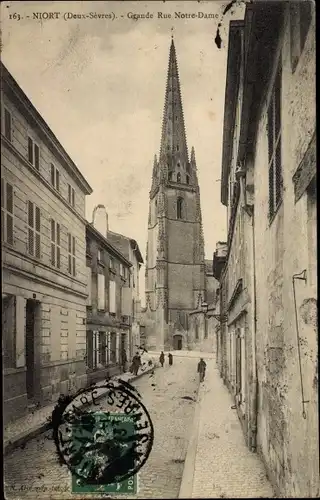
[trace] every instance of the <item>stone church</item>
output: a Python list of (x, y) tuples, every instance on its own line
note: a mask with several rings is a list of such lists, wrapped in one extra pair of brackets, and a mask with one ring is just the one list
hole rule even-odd
[(155, 155), (152, 176), (152, 182), (149, 199), (148, 238), (146, 254), (146, 308), (143, 315), (143, 322), (145, 327), (146, 343), (149, 349), (188, 349), (193, 343), (192, 334), (189, 328), (189, 314), (200, 309), (202, 303), (206, 298), (206, 275), (199, 185), (197, 175), (197, 168), (194, 147), (189, 155), (186, 138), (177, 60), (175, 46), (172, 38), (170, 50), (159, 159)]

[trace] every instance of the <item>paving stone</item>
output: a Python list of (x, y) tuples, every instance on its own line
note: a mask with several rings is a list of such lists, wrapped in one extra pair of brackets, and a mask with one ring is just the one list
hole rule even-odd
[[(235, 411), (231, 409), (233, 402), (231, 396), (220, 377), (214, 360), (207, 361), (207, 371), (204, 383), (200, 385), (199, 396), (200, 411), (198, 437), (194, 472), (192, 498), (217, 498), (221, 497), (230, 498), (272, 498), (274, 494), (271, 484), (267, 478), (265, 468), (263, 463), (257, 454), (251, 452), (246, 446), (240, 422)], [(216, 435), (220, 438), (207, 439)]]
[[(183, 471), (183, 463), (177, 463), (173, 460), (185, 459), (190, 431), (193, 422), (194, 404), (180, 398), (185, 395), (192, 395), (198, 386), (195, 359), (182, 359), (178, 360), (174, 358), (174, 365), (156, 369), (154, 377), (144, 376), (133, 382), (143, 398), (144, 403), (152, 419), (155, 431), (155, 436), (153, 448), (148, 460), (139, 473), (140, 491), (136, 496), (129, 496), (121, 495), (121, 498), (178, 498), (180, 484)], [(80, 497), (70, 492), (71, 479), (67, 467), (58, 464), (53, 442), (50, 440), (51, 430), (26, 443), (23, 449), (19, 448), (5, 458), (5, 490), (7, 499), (61, 500)], [(100, 494), (81, 495), (81, 499), (90, 498), (107, 498)], [(59, 486), (60, 491), (52, 491)], [(150, 385), (155, 382), (156, 388)]]

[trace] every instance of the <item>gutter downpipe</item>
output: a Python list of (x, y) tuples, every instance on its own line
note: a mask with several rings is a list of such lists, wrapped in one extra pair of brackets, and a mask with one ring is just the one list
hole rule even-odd
[(255, 453), (257, 445), (257, 403), (258, 393), (257, 372), (256, 349), (256, 333), (257, 327), (256, 304), (256, 280), (255, 257), (255, 230), (254, 209), (254, 205), (248, 205), (247, 202), (245, 186), (245, 178), (244, 178), (246, 169), (240, 167), (238, 172), (237, 172), (240, 184), (241, 202), (241, 206), (246, 214), (250, 217), (252, 230), (251, 234), (252, 242), (252, 251), (250, 271), (251, 273), (252, 299), (252, 317), (251, 334), (252, 366), (251, 403), (249, 410), (249, 444), (250, 450)]
[(252, 395), (251, 416), (250, 420), (251, 422), (250, 445), (251, 451), (256, 452), (257, 444), (257, 410), (258, 405), (257, 401), (258, 397), (257, 365), (256, 354), (256, 334), (257, 326), (256, 303), (256, 280), (255, 257), (255, 226), (254, 209), (253, 209), (251, 218), (252, 230), (252, 267), (251, 265), (252, 273), (252, 287), (253, 299), (252, 303), (253, 307), (252, 316)]

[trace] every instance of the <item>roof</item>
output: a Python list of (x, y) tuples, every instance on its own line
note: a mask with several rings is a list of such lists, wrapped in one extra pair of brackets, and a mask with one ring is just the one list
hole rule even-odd
[(93, 191), (93, 190), (71, 158), (67, 153), (48, 125), (26, 95), (8, 70), (2, 62), (0, 62), (2, 88), (9, 98), (11, 97), (20, 111), (33, 125), (41, 135), (43, 139), (59, 158), (61, 162), (72, 177), (85, 194), (90, 195)]
[(92, 235), (112, 254), (124, 263), (129, 267), (131, 267), (132, 263), (113, 245), (109, 242), (107, 238), (102, 235), (93, 225), (93, 224), (87, 221), (86, 222), (86, 232), (91, 232)]
[(245, 155), (252, 153), (254, 144), (261, 105), (266, 89), (283, 21), (283, 13), (287, 3), (282, 1), (273, 1), (270, 9), (270, 1), (261, 0), (246, 5), (244, 21), (230, 21), (226, 83), (224, 115), (221, 180), (221, 201), (224, 205), (228, 205), (228, 179), (230, 168), (235, 120), (235, 116), (240, 80), (241, 69), (243, 68), (243, 82), (239, 143), (237, 163), (245, 159)]
[(118, 247), (125, 256), (129, 259), (129, 253), (125, 247), (124, 245), (124, 241), (126, 241), (130, 243), (132, 249), (136, 255), (136, 257), (139, 263), (143, 264), (144, 263), (138, 244), (136, 240), (130, 237), (111, 231), (108, 230), (108, 238), (114, 246)]
[(232, 151), (234, 128), (236, 106), (238, 97), (238, 93), (240, 78), (241, 48), (241, 34), (244, 28), (244, 21), (231, 21), (230, 24), (227, 63), (226, 86), (225, 93), (224, 116), (223, 133), (222, 156), (221, 179), (221, 203), (227, 206), (228, 200), (228, 178), (230, 170), (230, 166)]

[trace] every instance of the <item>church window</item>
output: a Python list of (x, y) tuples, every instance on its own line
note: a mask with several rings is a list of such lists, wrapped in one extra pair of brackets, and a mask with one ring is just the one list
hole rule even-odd
[(183, 219), (184, 215), (184, 200), (182, 198), (178, 198), (177, 203), (177, 219)]
[(180, 168), (180, 162), (178, 162), (177, 165), (178, 168)]
[(181, 181), (181, 175), (179, 172), (177, 175), (177, 182), (180, 183)]
[(179, 145), (176, 146), (177, 151), (179, 151)]
[(188, 174), (186, 177), (186, 183), (189, 184), (190, 179)]
[(168, 175), (168, 180), (171, 181), (172, 179), (172, 172), (169, 172)]

